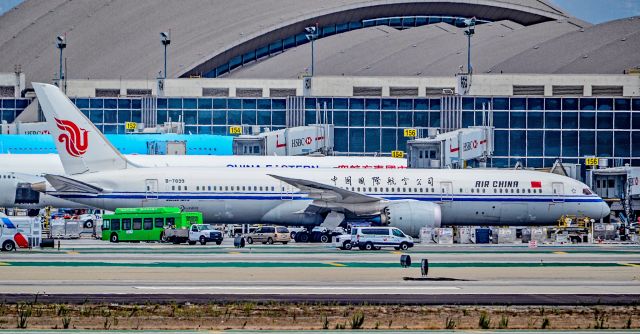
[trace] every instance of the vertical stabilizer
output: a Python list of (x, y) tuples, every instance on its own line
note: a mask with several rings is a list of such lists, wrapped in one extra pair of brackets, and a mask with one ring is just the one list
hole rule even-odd
[(90, 121), (61, 91), (58, 87), (48, 84), (32, 83), (47, 123), (47, 127), (53, 137), (58, 152), (66, 174), (70, 175), (103, 171), (124, 169), (131, 165)]

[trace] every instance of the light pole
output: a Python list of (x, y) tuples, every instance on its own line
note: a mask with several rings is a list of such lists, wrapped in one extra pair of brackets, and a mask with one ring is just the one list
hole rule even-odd
[(169, 33), (165, 32), (161, 32), (160, 34), (161, 38), (161, 42), (164, 47), (164, 67), (163, 78), (166, 79), (167, 71), (167, 46), (170, 44), (171, 40), (170, 35), (170, 31), (169, 29)]
[(57, 47), (60, 51), (59, 52), (59, 79), (58, 84), (60, 88), (64, 79), (63, 66), (63, 51), (66, 47), (66, 41), (64, 36), (61, 35), (56, 37), (56, 41)]
[(467, 70), (470, 75), (472, 73), (471, 56), (471, 37), (475, 32), (476, 18), (474, 17), (470, 19), (465, 21), (466, 26), (467, 24), (467, 28), (464, 32), (468, 39), (468, 57)]
[(311, 75), (313, 78), (314, 74), (314, 42), (316, 38), (317, 40), (318, 34), (318, 29), (317, 25), (315, 26), (310, 26), (305, 28), (306, 36), (306, 37), (311, 43)]

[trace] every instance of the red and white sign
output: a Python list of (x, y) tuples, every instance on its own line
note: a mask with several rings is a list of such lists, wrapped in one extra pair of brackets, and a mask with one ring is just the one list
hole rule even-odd
[(542, 188), (542, 184), (541, 181), (531, 181), (531, 188)]

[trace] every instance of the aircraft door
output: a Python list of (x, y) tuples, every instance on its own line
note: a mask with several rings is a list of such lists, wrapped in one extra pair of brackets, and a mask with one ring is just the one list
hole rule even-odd
[(293, 195), (294, 187), (289, 184), (285, 182), (280, 182), (280, 189), (279, 187), (280, 192), (280, 196), (282, 200), (291, 200), (293, 199)]
[(155, 205), (158, 199), (158, 180), (156, 179), (146, 179), (145, 182), (145, 200), (143, 201), (145, 205), (151, 206)]
[(440, 182), (441, 197), (441, 201), (444, 203), (449, 203), (453, 201), (453, 189), (452, 182), (448, 181), (444, 182)]
[(552, 182), (553, 202), (556, 203), (560, 203), (564, 202), (564, 184), (560, 182), (554, 182), (553, 184)]

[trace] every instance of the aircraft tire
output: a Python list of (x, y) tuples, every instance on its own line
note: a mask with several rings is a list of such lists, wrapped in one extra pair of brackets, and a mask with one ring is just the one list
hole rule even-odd
[(299, 242), (304, 243), (309, 242), (309, 234), (304, 232), (300, 232), (296, 234), (296, 242)]

